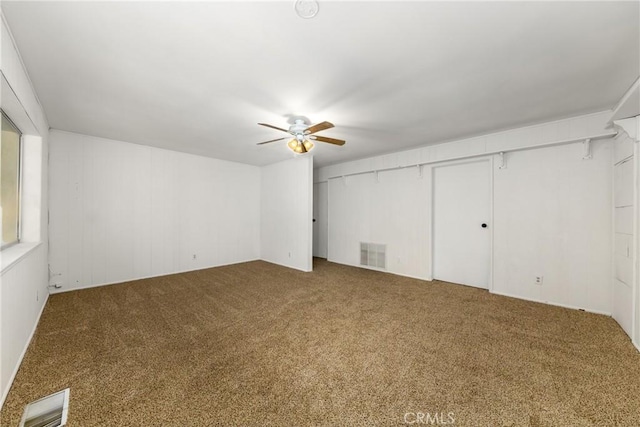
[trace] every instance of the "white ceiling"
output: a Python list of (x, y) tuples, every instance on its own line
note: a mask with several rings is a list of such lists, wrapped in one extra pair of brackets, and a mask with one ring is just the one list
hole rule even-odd
[(261, 121), (285, 128), (292, 114), (304, 115), (314, 122), (329, 120), (337, 127), (319, 134), (348, 140), (344, 148), (318, 143), (313, 151), (317, 166), (612, 108), (640, 73), (640, 14), (638, 2), (344, 2), (319, 0), (320, 10), (314, 19), (302, 19), (295, 14), (292, 0), (264, 2), (2, 2), (2, 8), (52, 128), (166, 148), (261, 166), (291, 157), (285, 141), (257, 147), (255, 143), (287, 135), (256, 125)]

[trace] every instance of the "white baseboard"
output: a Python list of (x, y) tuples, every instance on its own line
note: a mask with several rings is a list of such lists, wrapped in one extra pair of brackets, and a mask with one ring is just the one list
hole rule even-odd
[(296, 267), (289, 265), (283, 264), (285, 263), (280, 263), (275, 261), (263, 259), (259, 259), (262, 261), (272, 264), (299, 271), (304, 272), (310, 272), (313, 270), (307, 270)]
[(574, 310), (584, 311), (596, 314), (604, 315), (610, 317), (612, 313), (608, 312), (578, 307), (566, 304), (557, 303), (530, 298), (496, 291), (490, 291), (490, 293), (502, 296), (523, 300), (539, 303), (555, 306), (566, 308)]
[(128, 279), (111, 282), (83, 285), (67, 288), (63, 288), (57, 289), (51, 288), (51, 294), (55, 294), (69, 292), (79, 290), (125, 283), (135, 281), (148, 279), (184, 273), (209, 269), (212, 268), (221, 267), (255, 261), (261, 260), (259, 257), (254, 259), (243, 260), (226, 264), (219, 264), (192, 269), (181, 270), (153, 275), (128, 278)]
[(434, 278), (430, 277), (419, 277), (414, 275), (399, 273), (392, 273), (387, 271), (381, 270), (382, 272), (391, 274), (399, 276), (422, 281), (432, 282)]
[(424, 281), (433, 281), (433, 277), (429, 276), (430, 277), (421, 277), (413, 275), (395, 272), (379, 268), (369, 266), (365, 266), (357, 264), (352, 264), (341, 262), (331, 259), (327, 259), (327, 261), (333, 263), (367, 270), (404, 277)]
[(15, 367), (8, 381), (6, 389), (2, 391), (2, 394), (0, 398), (0, 410), (3, 406), (6, 398), (11, 388), (16, 375), (20, 367), (27, 350), (32, 340), (36, 330), (45, 307), (46, 307), (50, 294), (46, 293), (45, 301), (43, 303), (41, 307), (28, 339), (18, 359)]

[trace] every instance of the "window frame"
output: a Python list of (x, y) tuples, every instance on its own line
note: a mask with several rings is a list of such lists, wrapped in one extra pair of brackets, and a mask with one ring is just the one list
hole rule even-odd
[(17, 216), (16, 233), (17, 237), (16, 240), (5, 244), (1, 244), (2, 239), (0, 237), (0, 251), (21, 243), (22, 231), (22, 205), (23, 199), (22, 194), (23, 176), (22, 178), (23, 164), (23, 138), (24, 134), (15, 123), (3, 109), (0, 109), (0, 115), (11, 124), (19, 134), (18, 149), (17, 182), (18, 209)]

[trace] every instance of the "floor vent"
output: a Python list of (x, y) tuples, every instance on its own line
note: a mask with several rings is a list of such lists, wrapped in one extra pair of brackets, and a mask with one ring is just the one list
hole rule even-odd
[(58, 427), (66, 425), (67, 420), (69, 397), (69, 388), (50, 395), (28, 404), (25, 408), (23, 416), (19, 427)]
[(382, 269), (386, 269), (386, 245), (382, 244), (377, 244), (360, 242), (360, 265), (373, 267)]

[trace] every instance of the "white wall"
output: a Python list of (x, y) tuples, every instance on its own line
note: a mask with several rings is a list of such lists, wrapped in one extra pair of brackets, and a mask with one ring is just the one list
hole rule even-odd
[(426, 279), (430, 279), (431, 273), (430, 229), (431, 217), (430, 203), (431, 183), (431, 173), (424, 172), (421, 178), (417, 168), (381, 172), (377, 175), (370, 173), (329, 180), (329, 213), (328, 260), (355, 266), (360, 266), (360, 242), (387, 244), (387, 271), (401, 275)]
[(62, 285), (62, 291), (258, 259), (260, 255), (260, 169), (256, 167), (117, 141), (53, 130), (50, 134), (50, 259), (53, 284)]
[(608, 121), (611, 114), (610, 110), (597, 113), (499, 132), (481, 136), (434, 145), (429, 145), (418, 148), (333, 165), (317, 169), (314, 173), (314, 182), (322, 182), (332, 177), (337, 177), (346, 175), (400, 167), (411, 167), (417, 164), (459, 159), (463, 157), (516, 149), (520, 147), (540, 146), (561, 141), (592, 137), (596, 135), (615, 135), (615, 131), (608, 128)]
[[(507, 169), (500, 169), (499, 155), (494, 155), (494, 225), (492, 292), (611, 314), (611, 272), (612, 190), (611, 139), (592, 142), (593, 160), (583, 160), (584, 148), (582, 142), (506, 153)], [(600, 113), (433, 146), (322, 168), (316, 171), (316, 182), (329, 181), (329, 260), (358, 266), (358, 242), (372, 240), (376, 243), (387, 243), (388, 272), (431, 280), (431, 241), (429, 231), (431, 220), (431, 164), (422, 165), (422, 178), (417, 163), (442, 161), (489, 152), (531, 146), (543, 147), (547, 144), (590, 136), (612, 134), (605, 127), (608, 114)], [(533, 285), (533, 277), (544, 275), (543, 286)], [(377, 181), (372, 171), (396, 167), (405, 168), (379, 172)]]
[(261, 256), (263, 260), (304, 271), (312, 271), (312, 259), (313, 171), (313, 156), (300, 156), (293, 159), (262, 167), (261, 198)]
[[(493, 292), (512, 296), (609, 314), (612, 310), (611, 281), (611, 232), (612, 216), (610, 204), (612, 191), (611, 172), (611, 140), (592, 143), (592, 160), (583, 160), (584, 148), (580, 143), (550, 148), (509, 153), (507, 169), (494, 169), (494, 245)], [(535, 276), (543, 276), (542, 286), (534, 285)]]
[(48, 295), (47, 248), (47, 162), (47, 148), (48, 126), (46, 118), (24, 68), (3, 16), (1, 30), (2, 107), (23, 131), (26, 160), (23, 166), (23, 194), (25, 199), (22, 206), (23, 236), (25, 242), (0, 252), (2, 268), (0, 276), (0, 406), (2, 406), (34, 331)]
[(635, 181), (635, 208), (634, 247), (634, 282), (633, 286), (634, 306), (634, 319), (632, 341), (640, 352), (640, 238), (639, 234), (640, 224), (640, 210), (638, 204), (640, 200), (640, 155), (639, 151), (640, 137), (640, 116), (635, 116), (632, 120), (635, 124), (635, 130), (632, 137), (634, 142)]
[(1, 318), (2, 334), (0, 343), (1, 355), (1, 369), (2, 403), (6, 397), (12, 382), (33, 335), (48, 296), (47, 283), (47, 257), (46, 244), (41, 244), (32, 250), (21, 260), (2, 272), (1, 280), (2, 294)]
[(634, 319), (632, 341), (640, 352), (640, 238), (639, 234), (640, 224), (640, 210), (638, 204), (640, 200), (640, 151), (639, 147), (640, 141), (640, 116), (636, 116), (632, 119), (635, 121), (635, 132), (633, 132), (634, 148), (635, 178), (635, 206), (634, 249), (634, 268), (633, 297), (634, 301), (633, 316)]

